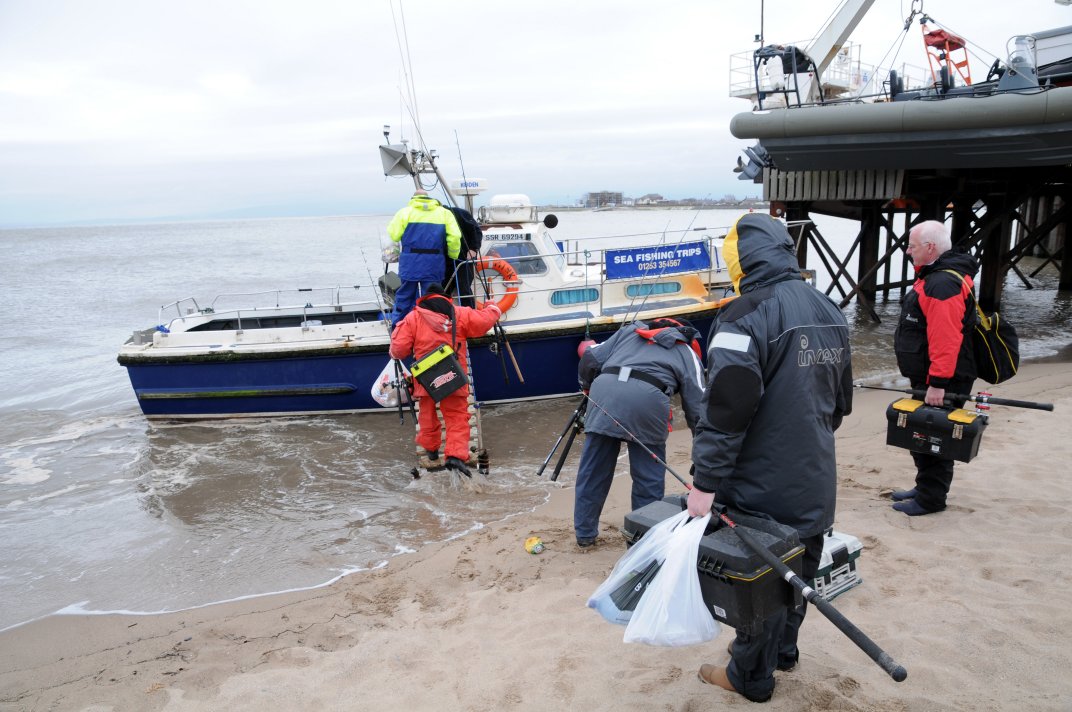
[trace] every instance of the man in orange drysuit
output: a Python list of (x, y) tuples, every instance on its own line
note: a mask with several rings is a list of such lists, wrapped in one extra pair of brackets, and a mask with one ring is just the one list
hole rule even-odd
[[(426, 295), (418, 299), (414, 309), (396, 325), (391, 338), (390, 357), (402, 360), (413, 355), (420, 358), (451, 342), (452, 334), (456, 333), (457, 343), (452, 345), (463, 371), (468, 372), (466, 339), (485, 335), (501, 316), (501, 310), (493, 302), (486, 302), (481, 310), (454, 305), (437, 283), (428, 288)], [(446, 425), (445, 467), (468, 475), (469, 443), (470, 435), (467, 399), (470, 388), (466, 385), (443, 398), (438, 404)], [(436, 414), (436, 402), (419, 382), (413, 382), (414, 395), (419, 401), (419, 431), (415, 439), (418, 446), (425, 449), (431, 462), (438, 460), (441, 437), (441, 427)]]

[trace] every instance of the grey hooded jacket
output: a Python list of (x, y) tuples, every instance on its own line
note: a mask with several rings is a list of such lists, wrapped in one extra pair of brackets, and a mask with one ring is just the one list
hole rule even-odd
[[(634, 438), (647, 445), (664, 443), (667, 438), (669, 422), (672, 414), (670, 396), (680, 392), (683, 409), (688, 427), (693, 430), (699, 417), (703, 393), (703, 370), (699, 358), (690, 345), (696, 334), (692, 327), (670, 327), (649, 331), (643, 322), (622, 326), (606, 341), (586, 350), (579, 371), (582, 388), (590, 387), (590, 403), (586, 414), (584, 428), (586, 432), (596, 433), (628, 441)], [(633, 377), (622, 378), (626, 367), (641, 372), (663, 384), (661, 389), (650, 382)], [(622, 369), (616, 374), (607, 373), (607, 369)]]
[(818, 534), (833, 525), (836, 494), (834, 431), (851, 408), (852, 390), (851, 354), (846, 320), (834, 303), (802, 280), (792, 240), (783, 224), (765, 214), (748, 214), (740, 218), (724, 242), (723, 250), (733, 278), (738, 279), (740, 296), (721, 309), (709, 335), (708, 376), (703, 412), (693, 442), (694, 486), (702, 491), (715, 492), (717, 501), (747, 512), (761, 514), (797, 529), (802, 537)]

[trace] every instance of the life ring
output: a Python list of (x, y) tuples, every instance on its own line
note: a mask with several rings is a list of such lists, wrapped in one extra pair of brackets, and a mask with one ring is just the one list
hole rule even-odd
[[(519, 289), (519, 283), (516, 270), (505, 260), (500, 258), (490, 258), (485, 256), (480, 258), (477, 264), (477, 272), (491, 270), (498, 273), (504, 284), (506, 290), (501, 299), (491, 301), (504, 313), (514, 306), (517, 300)], [(482, 306), (487, 300), (478, 300), (478, 304)]]

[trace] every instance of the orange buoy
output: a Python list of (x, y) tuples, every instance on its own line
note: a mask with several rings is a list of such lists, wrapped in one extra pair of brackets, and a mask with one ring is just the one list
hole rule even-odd
[[(479, 273), (488, 270), (497, 272), (504, 284), (506, 291), (501, 299), (491, 301), (504, 313), (516, 304), (519, 288), (517, 272), (506, 260), (499, 258), (489, 258), (485, 256), (480, 258), (476, 268)], [(486, 300), (478, 300), (479, 305), (483, 305)]]

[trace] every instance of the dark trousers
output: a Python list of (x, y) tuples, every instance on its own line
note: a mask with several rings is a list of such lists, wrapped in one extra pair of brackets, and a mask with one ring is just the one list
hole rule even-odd
[(476, 308), (476, 300), (473, 294), (473, 285), (475, 277), (474, 267), (472, 263), (464, 260), (453, 260), (447, 259), (447, 283), (446, 287), (449, 294), (458, 296), (458, 304), (472, 308)]
[[(945, 457), (913, 452), (912, 455), (917, 471), (915, 482), (916, 495), (915, 502), (928, 511), (940, 511), (946, 509), (946, 498), (950, 488), (954, 472), (954, 461)], [(968, 380), (951, 381), (946, 393), (970, 394), (975, 379)], [(912, 382), (912, 389), (917, 390), (927, 390), (926, 383)], [(959, 399), (951, 404), (961, 408), (966, 401)]]
[[(799, 629), (804, 619), (808, 605), (805, 599), (799, 607), (784, 609), (749, 630), (738, 630), (732, 646), (731, 660), (727, 668), (727, 676), (737, 691), (750, 699), (764, 699), (772, 693), (775, 683), (773, 673), (780, 664), (784, 666), (795, 663), (799, 657), (797, 645)], [(818, 572), (823, 546), (823, 534), (801, 538), (801, 543), (804, 547), (801, 578), (809, 583)]]
[(390, 316), (392, 327), (404, 318), (414, 307), (417, 299), (427, 293), (428, 287), (438, 283), (442, 280), (433, 278), (422, 280), (402, 280), (394, 296), (394, 307)]
[[(616, 438), (595, 433), (586, 433), (575, 486), (575, 501), (574, 522), (577, 539), (594, 538), (598, 535), (598, 521), (612, 484), (617, 459), (622, 441)], [(665, 467), (638, 443), (629, 441), (628, 448), (632, 482), (631, 505), (634, 510), (661, 499), (665, 489)], [(647, 444), (647, 448), (665, 463), (665, 443)]]

